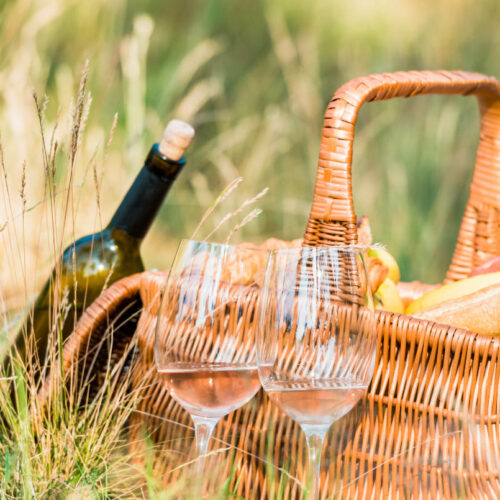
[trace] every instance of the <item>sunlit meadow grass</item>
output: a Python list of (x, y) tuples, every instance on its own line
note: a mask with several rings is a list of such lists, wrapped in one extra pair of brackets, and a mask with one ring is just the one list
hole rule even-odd
[[(0, 130), (3, 164), (0, 207), (0, 311), (2, 319), (2, 346), (8, 333), (15, 331), (62, 248), (76, 237), (96, 231), (104, 225), (134, 177), (150, 144), (157, 139), (168, 119), (175, 117), (191, 121), (198, 131), (184, 171), (142, 249), (147, 267), (167, 268), (179, 238), (193, 233), (207, 207), (233, 178), (244, 177), (237, 197), (229, 198), (224, 208), (215, 205), (213, 216), (218, 221), (268, 185), (269, 193), (258, 203), (264, 213), (237, 232), (236, 239), (260, 241), (270, 236), (290, 239), (302, 236), (311, 202), (324, 108), (336, 88), (351, 78), (370, 73), (406, 69), (468, 69), (500, 76), (498, 2), (486, 0), (479, 7), (471, 0), (432, 2), (333, 2), (329, 0), (232, 3), (225, 1), (164, 2), (153, 0), (137, 5), (123, 0), (78, 2), (57, 0), (0, 1)], [(448, 265), (466, 199), (479, 132), (477, 112), (472, 98), (428, 97), (404, 101), (369, 104), (361, 111), (354, 152), (354, 192), (357, 214), (369, 213), (375, 240), (385, 243), (401, 264), (404, 279), (440, 282)], [(2, 405), (3, 420), (15, 422), (11, 431), (2, 433), (0, 458), (5, 498), (51, 492), (93, 495), (93, 487), (105, 490), (116, 466), (101, 468), (115, 452), (112, 442), (120, 443), (119, 428), (133, 401), (111, 400), (103, 413), (76, 417), (76, 408), (61, 410), (64, 388), (55, 400), (54, 421), (30, 420), (25, 406)], [(90, 57), (89, 92), (85, 96), (78, 151), (71, 160), (72, 97), (78, 86), (78, 74)], [(90, 451), (84, 434), (99, 436), (109, 415), (116, 424), (98, 451)], [(19, 386), (18, 397), (33, 402), (34, 390), (28, 383)], [(43, 139), (32, 89), (36, 90), (46, 135)], [(52, 437), (53, 442), (37, 442), (40, 432)], [(82, 463), (98, 472), (91, 481)], [(22, 476), (31, 468), (33, 484)], [(226, 227), (212, 237), (225, 238)], [(61, 466), (68, 474), (56, 476)]]
[[(12, 187), (5, 161), (3, 144), (0, 140), (0, 170), (2, 174), (2, 189), (6, 210), (11, 217), (13, 232), (4, 239), (9, 258), (21, 264), (20, 274), (25, 288), (29, 275), (25, 254), (26, 221), (32, 210), (39, 209), (48, 221), (49, 234), (40, 234), (50, 245), (53, 264), (56, 270), (53, 296), (51, 300), (55, 313), (51, 319), (47, 359), (36, 359), (33, 339), (23, 320), (32, 313), (32, 303), (27, 302), (21, 310), (4, 308), (3, 315), (1, 355), (3, 362), (0, 372), (0, 498), (141, 498), (164, 499), (197, 498), (196, 488), (186, 479), (189, 463), (179, 465), (181, 473), (174, 486), (164, 490), (162, 481), (146, 463), (138, 465), (130, 455), (126, 432), (128, 421), (143, 388), (131, 383), (129, 370), (122, 369), (134, 347), (133, 341), (119, 361), (112, 361), (108, 353), (108, 364), (100, 375), (101, 379), (96, 395), (90, 368), (113, 337), (113, 324), (109, 327), (97, 349), (87, 352), (84, 373), (66, 371), (62, 361), (62, 325), (67, 319), (71, 289), (60, 292), (60, 255), (67, 237), (75, 238), (75, 215), (81, 202), (75, 187), (80, 149), (85, 141), (85, 131), (92, 101), (86, 89), (88, 68), (85, 64), (76, 97), (69, 111), (69, 121), (61, 115), (51, 127), (46, 123), (46, 100), (33, 93), (33, 105), (41, 141), (41, 160), (36, 167), (42, 170), (44, 178), (44, 197), (32, 207), (28, 207), (26, 188), (27, 183), (26, 164), (23, 164), (19, 190)], [(192, 235), (208, 237), (224, 227), (227, 242), (260, 214), (261, 210), (253, 206), (266, 195), (267, 188), (241, 203), (238, 208), (213, 223), (213, 230), (207, 229), (207, 222), (238, 188), (244, 179), (240, 177), (233, 180), (209, 206)], [(102, 225), (100, 210), (100, 173), (97, 167), (97, 149), (86, 166), (85, 175), (92, 176), (97, 219)], [(5, 354), (8, 341), (20, 328), (28, 351), (27, 359), (22, 359), (14, 349)], [(230, 493), (230, 475), (210, 497), (227, 498)], [(110, 148), (116, 123), (112, 123), (102, 154), (103, 163)], [(0, 296), (2, 303), (7, 304), (8, 294), (2, 289)], [(17, 217), (21, 219), (19, 235), (15, 224)], [(35, 375), (42, 368), (42, 379)], [(16, 203), (21, 211), (15, 214)]]
[[(39, 360), (29, 355), (25, 362), (13, 351), (9, 351), (0, 374), (0, 498), (62, 498), (71, 497), (108, 498), (141, 491), (141, 483), (145, 485), (145, 476), (129, 469), (126, 442), (123, 435), (123, 428), (134, 406), (136, 392), (129, 390), (129, 380), (118, 377), (120, 362), (107, 370), (97, 395), (90, 404), (87, 398), (89, 381), (85, 379), (78, 385), (64, 372), (61, 357), (60, 331), (69, 305), (65, 295), (54, 293), (55, 313), (49, 341), (48, 360)], [(52, 255), (59, 255), (67, 235), (74, 235), (74, 215), (80, 200), (75, 194), (76, 160), (89, 113), (91, 100), (85, 89), (87, 71), (85, 67), (76, 99), (70, 109), (67, 123), (61, 116), (51, 128), (45, 122), (46, 101), (33, 94), (33, 112), (38, 121), (38, 131), (41, 141), (39, 162), (31, 165), (29, 174), (24, 163), (19, 190), (13, 187), (6, 167), (3, 142), (0, 142), (0, 163), (2, 174), (2, 192), (5, 210), (9, 217), (10, 226), (3, 229), (4, 255), (12, 266), (19, 266), (11, 275), (21, 277), (24, 288), (25, 305), (21, 308), (8, 308), (9, 292), (4, 280), (0, 293), (3, 309), (1, 356), (4, 360), (7, 337), (16, 332), (29, 310), (27, 284), (33, 269), (27, 265), (27, 232), (35, 229), (28, 222), (30, 212), (39, 206), (42, 213), (39, 220), (47, 222), (48, 234), (38, 233), (47, 243)], [(28, 206), (27, 196), (28, 175), (36, 175), (38, 169), (43, 181), (43, 198), (34, 206)], [(45, 391), (34, 372), (47, 361), (52, 368)], [(22, 331), (29, 352), (35, 349), (24, 327)], [(138, 478), (132, 488), (129, 483), (132, 471)], [(98, 174), (94, 164), (95, 189), (99, 189)], [(56, 269), (59, 261), (53, 258)]]
[[(500, 7), (496, 1), (486, 0), (480, 10), (472, 0), (406, 3), (390, 0), (382, 5), (364, 0), (352, 3), (317, 0), (307, 2), (274, 0), (236, 6), (223, 0), (163, 3), (151, 0), (140, 6), (129, 4), (125, 0), (78, 2), (28, 0), (1, 4), (0, 125), (11, 183), (19, 190), (23, 161), (27, 160), (27, 208), (43, 198), (43, 177), (34, 168), (41, 148), (32, 101), (32, 89), (48, 97), (46, 120), (49, 127), (66, 109), (76, 86), (75, 76), (88, 56), (92, 62), (89, 80), (94, 110), (87, 125), (87, 140), (80, 151), (75, 177), (75, 196), (82, 201), (74, 216), (74, 231), (78, 235), (90, 232), (106, 222), (140, 165), (147, 150), (170, 117), (190, 120), (198, 131), (185, 169), (142, 250), (148, 267), (165, 267), (179, 238), (191, 232), (216, 194), (235, 177), (244, 177), (241, 196), (248, 198), (266, 186), (271, 189), (262, 206), (263, 215), (239, 234), (241, 239), (260, 240), (272, 236), (290, 239), (302, 236), (312, 197), (323, 112), (334, 90), (351, 78), (373, 72), (406, 69), (469, 69), (499, 76), (498, 33), (493, 21)], [(423, 97), (411, 100), (369, 104), (361, 111), (354, 152), (354, 195), (358, 214), (370, 213), (375, 239), (386, 244), (402, 265), (403, 278), (437, 282), (445, 275), (465, 203), (478, 135), (478, 119), (473, 98)], [(38, 207), (27, 215), (24, 247), (26, 269), (38, 268), (23, 285), (19, 263), (9, 262), (2, 247), (2, 285), (9, 284), (9, 305), (21, 307), (44, 279), (50, 265), (50, 247), (40, 235), (47, 232)], [(113, 146), (104, 165), (99, 155), (92, 159), (97, 145), (103, 146), (117, 110), (118, 117)], [(100, 216), (97, 210), (90, 164), (96, 163), (102, 183)], [(13, 233), (9, 212), (1, 212), (0, 227), (9, 219), (5, 232)], [(13, 214), (20, 213), (18, 200)]]

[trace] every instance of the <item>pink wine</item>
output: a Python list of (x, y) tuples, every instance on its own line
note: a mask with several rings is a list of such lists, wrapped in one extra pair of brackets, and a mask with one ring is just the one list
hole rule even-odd
[(171, 394), (189, 413), (205, 417), (221, 417), (240, 407), (250, 400), (260, 388), (260, 382), (257, 367), (238, 364), (216, 363), (212, 364), (192, 363), (177, 364), (176, 366), (158, 371), (170, 390)]
[(313, 380), (300, 381), (275, 381), (266, 385), (266, 390), (271, 400), (293, 419), (300, 424), (315, 425), (329, 425), (350, 411), (366, 391), (366, 386), (357, 385), (354, 380), (352, 384), (342, 380)]

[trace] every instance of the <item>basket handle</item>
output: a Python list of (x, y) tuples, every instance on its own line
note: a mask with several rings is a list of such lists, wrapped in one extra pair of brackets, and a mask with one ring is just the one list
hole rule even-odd
[(401, 97), (411, 97), (422, 94), (443, 94), (474, 95), (478, 98), (481, 117), (481, 132), (474, 173), (469, 198), (451, 265), (447, 275), (447, 281), (463, 278), (468, 275), (475, 265), (500, 252), (500, 82), (493, 78), (477, 73), (458, 71), (411, 71), (403, 72), (376, 74), (352, 80), (341, 87), (334, 95), (325, 112), (315, 189), (313, 202), (304, 238), (304, 244), (309, 246), (320, 245), (351, 244), (357, 242), (356, 217), (353, 204), (351, 171), (354, 133), (357, 116), (363, 103)]

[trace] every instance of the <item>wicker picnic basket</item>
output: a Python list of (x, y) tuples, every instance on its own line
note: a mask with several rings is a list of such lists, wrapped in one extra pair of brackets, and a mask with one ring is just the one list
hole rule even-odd
[[(500, 494), (500, 340), (399, 314), (377, 311), (378, 353), (372, 382), (365, 400), (331, 429), (324, 449), (322, 473), (322, 498), (497, 498)], [(478, 73), (434, 71), (375, 74), (350, 81), (335, 93), (325, 113), (314, 199), (304, 238), (304, 245), (338, 245), (356, 243), (357, 233), (351, 185), (352, 150), (356, 119), (362, 103), (425, 94), (472, 94), (478, 98), (481, 117), (480, 141), (469, 199), (446, 281), (464, 279), (474, 267), (500, 252), (500, 82)], [(131, 419), (129, 429), (131, 449), (141, 461), (145, 435), (157, 448), (155, 468), (169, 483), (180, 473), (176, 466), (188, 460), (193, 433), (190, 417), (170, 396), (154, 372), (153, 341), (160, 292), (166, 274), (149, 272), (125, 278), (108, 288), (84, 314), (63, 350), (65, 368), (78, 367), (97, 389), (102, 371), (110, 359), (118, 359), (133, 341), (138, 353), (130, 364), (132, 387), (144, 387), (141, 399)], [(305, 440), (298, 426), (273, 405), (262, 390), (250, 403), (220, 421), (211, 442), (212, 458), (221, 468), (206, 480), (220, 483), (233, 472), (231, 486), (239, 498), (274, 498), (278, 487), (284, 498), (301, 498), (307, 467)], [(249, 294), (248, 309), (254, 308), (258, 289)], [(249, 317), (232, 310), (236, 322)], [(89, 352), (99, 353), (90, 364), (86, 358)]]

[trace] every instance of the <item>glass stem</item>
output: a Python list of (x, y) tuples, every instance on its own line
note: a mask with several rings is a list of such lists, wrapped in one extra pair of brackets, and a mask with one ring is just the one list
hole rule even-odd
[(320, 497), (321, 473), (321, 462), (322, 450), (326, 434), (328, 430), (329, 426), (322, 426), (302, 425), (307, 441), (309, 460), (309, 474), (308, 483), (309, 493), (308, 498), (311, 500), (318, 500)]
[(195, 425), (196, 449), (196, 474), (203, 474), (205, 462), (205, 457), (207, 453), (209, 441), (213, 432), (213, 430), (219, 419), (217, 418), (208, 418), (192, 415), (192, 419)]

